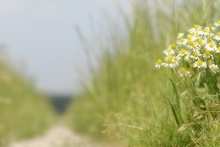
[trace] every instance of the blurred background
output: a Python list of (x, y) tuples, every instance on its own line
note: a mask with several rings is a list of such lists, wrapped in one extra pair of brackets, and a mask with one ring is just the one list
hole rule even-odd
[(131, 6), (131, 1), (123, 0), (108, 0), (104, 1), (98, 0), (69, 0), (63, 1), (55, 0), (42, 0), (38, 1), (18, 0), (0, 0), (0, 45), (2, 86), (0, 100), (2, 107), (0, 111), (0, 143), (4, 145), (11, 140), (22, 139), (40, 134), (57, 121), (56, 114), (62, 114), (75, 95), (79, 95), (85, 88), (86, 84), (92, 81), (92, 72), (98, 68), (101, 56), (105, 51), (114, 53), (114, 47), (113, 42), (121, 38), (128, 41), (128, 38), (125, 20), (125, 15), (130, 15), (132, 19)]
[[(12, 64), (24, 75), (34, 82), (35, 86), (40, 90), (47, 93), (66, 94), (73, 94), (80, 91), (85, 81), (88, 80), (90, 66), (97, 67), (98, 64), (97, 59), (100, 55), (103, 49), (100, 46), (101, 43), (106, 46), (112, 44), (111, 33), (110, 29), (114, 27), (115, 31), (121, 36), (127, 36), (124, 21), (124, 17), (122, 11), (125, 13), (131, 13), (131, 6), (129, 1), (125, 0), (116, 1), (112, 0), (100, 1), (102, 0), (68, 0), (62, 2), (58, 0), (35, 1), (31, 2), (24, 0), (17, 0), (19, 1), (10, 0), (6, 1), (2, 0), (0, 2), (0, 15), (1, 19), (0, 28), (0, 38), (2, 46), (8, 55)], [(119, 6), (123, 3), (123, 7)], [(84, 40), (82, 41), (82, 36)]]

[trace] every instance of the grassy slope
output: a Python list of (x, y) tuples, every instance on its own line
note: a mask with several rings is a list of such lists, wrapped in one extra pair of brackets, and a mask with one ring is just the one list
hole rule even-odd
[(43, 132), (54, 120), (54, 115), (48, 105), (48, 103), (44, 97), (36, 93), (32, 87), (31, 84), (26, 81), (20, 76), (15, 72), (10, 69), (2, 61), (0, 64), (0, 123), (0, 144), (4, 144), (11, 140), (24, 138), (31, 137), (38, 134)]
[[(164, 117), (166, 109), (167, 105), (164, 102), (164, 94), (168, 94), (170, 90), (167, 81), (161, 71), (157, 71), (153, 66), (157, 58), (161, 57), (163, 49), (174, 41), (178, 32), (187, 30), (195, 24), (204, 24), (207, 20), (211, 23), (217, 19), (217, 7), (213, 5), (213, 1), (209, 1), (205, 10), (201, 1), (185, 1), (180, 5), (175, 4), (175, 7), (170, 0), (167, 2), (156, 2), (153, 9), (155, 13), (153, 13), (152, 8), (146, 4), (138, 5), (134, 5), (134, 14), (135, 18), (133, 26), (129, 28), (130, 36), (130, 45), (118, 44), (119, 53), (112, 59), (104, 55), (100, 69), (94, 77), (92, 84), (73, 104), (69, 111), (68, 118), (70, 123), (75, 130), (92, 135), (99, 139), (108, 136), (101, 133), (104, 129), (106, 133), (112, 134), (126, 141), (133, 146), (142, 144), (154, 146), (162, 143), (169, 145), (170, 141), (174, 142), (179, 139), (173, 135), (176, 129), (173, 125), (173, 120), (168, 115)], [(159, 123), (165, 117), (164, 126)], [(167, 14), (167, 9), (170, 10), (170, 14)], [(165, 127), (164, 132), (161, 127)], [(169, 125), (165, 122), (170, 121)], [(154, 34), (158, 34), (157, 38)], [(153, 26), (151, 23), (154, 21)]]

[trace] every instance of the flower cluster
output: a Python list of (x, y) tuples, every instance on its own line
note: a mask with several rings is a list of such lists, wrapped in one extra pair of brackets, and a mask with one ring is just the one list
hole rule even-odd
[(215, 25), (209, 24), (209, 25), (205, 27), (198, 25), (193, 25), (195, 26), (187, 31), (190, 32), (186, 35), (183, 34), (185, 33), (179, 33), (177, 37), (176, 43), (171, 44), (167, 49), (163, 51), (163, 52), (165, 56), (164, 62), (160, 59), (159, 58), (155, 65), (156, 68), (160, 68), (161, 66), (166, 67), (177, 69), (180, 76), (186, 76), (191, 75), (196, 71), (200, 71), (209, 70), (214, 74), (216, 74), (220, 72), (219, 66), (220, 64), (220, 32), (217, 31), (220, 29), (220, 20), (216, 23), (213, 24)]

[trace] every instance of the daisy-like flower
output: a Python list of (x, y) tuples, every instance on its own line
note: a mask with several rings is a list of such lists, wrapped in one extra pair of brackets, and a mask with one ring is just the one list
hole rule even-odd
[(177, 67), (179, 65), (180, 57), (176, 56), (174, 58), (174, 63)]
[(195, 51), (198, 50), (198, 43), (194, 41), (190, 41), (187, 43), (187, 47)]
[(186, 54), (184, 57), (185, 62), (186, 61), (190, 61), (190, 54)]
[(176, 44), (172, 44), (168, 47), (174, 50), (178, 49), (177, 48), (177, 45)]
[(181, 46), (182, 45), (186, 45), (187, 43), (187, 39), (183, 38), (179, 38), (179, 41), (178, 39), (177, 44)]
[(215, 29), (216, 28), (212, 26), (214, 25), (210, 24), (206, 27), (204, 28), (207, 30), (214, 31)]
[(178, 61), (177, 61), (176, 57), (174, 57), (170, 55), (171, 56), (166, 57), (165, 61), (166, 59), (166, 63), (162, 63), (163, 66), (167, 67), (174, 68), (178, 65)]
[(206, 42), (204, 40), (200, 39), (198, 39), (197, 42), (198, 47), (199, 47), (203, 46)]
[(218, 66), (214, 64), (213, 63), (210, 67), (211, 71), (215, 74), (219, 72), (220, 71)]
[(208, 36), (209, 34), (209, 30), (204, 29), (200, 29), (202, 30), (198, 31), (198, 34), (202, 36)]
[[(213, 74), (220, 73), (220, 67), (217, 63), (220, 59), (220, 31), (216, 34), (215, 28), (220, 26), (220, 19), (218, 22), (213, 25), (209, 24), (208, 26), (204, 27), (198, 25), (194, 25), (194, 27), (188, 30), (189, 33), (185, 35), (182, 33), (178, 33), (176, 41), (176, 44), (173, 44), (169, 45), (168, 49), (167, 49), (163, 51), (165, 58), (163, 62), (159, 59), (156, 63), (154, 67), (159, 68), (163, 66), (171, 68), (183, 67), (174, 71), (177, 71), (180, 77), (190, 75), (195, 72), (192, 68), (202, 70), (207, 69), (205, 70), (210, 70)], [(187, 72), (186, 68), (189, 69)]]
[(220, 41), (220, 31), (215, 37), (214, 35), (214, 39), (218, 41)]
[(178, 55), (176, 56), (181, 57), (188, 55), (190, 53), (183, 48), (181, 48)]
[(194, 24), (194, 27), (190, 29), (189, 30), (190, 33), (196, 33), (202, 29), (202, 26), (200, 26), (196, 24), (195, 26)]
[(173, 49), (169, 48), (168, 49), (163, 51), (163, 52), (166, 56), (173, 55), (175, 52)]
[(214, 23), (215, 26), (218, 27), (220, 26), (220, 21), (219, 19), (217, 23)]
[(201, 62), (203, 61), (199, 60), (195, 62), (193, 66), (193, 67), (198, 68), (206, 68), (207, 67), (206, 62)]
[(178, 39), (179, 39), (184, 36), (184, 33), (178, 33), (177, 38)]
[(216, 50), (217, 48), (217, 46), (215, 42), (214, 41), (210, 41), (212, 42), (206, 44), (205, 47), (205, 49), (212, 51)]
[(190, 41), (194, 41), (198, 39), (194, 34), (194, 33), (187, 35), (187, 37), (188, 43)]
[(201, 54), (199, 51), (196, 51), (192, 53), (191, 52), (190, 57), (191, 59), (198, 60), (200, 58)]
[(162, 61), (161, 59), (158, 59), (155, 65), (156, 68), (160, 68), (161, 67), (163, 62)]
[(215, 51), (216, 53), (220, 53), (220, 47), (218, 47)]
[(205, 50), (204, 54), (203, 52), (203, 57), (205, 58), (209, 58), (213, 56), (210, 51), (211, 50), (206, 49), (208, 50)]
[(210, 36), (210, 37), (214, 36), (214, 33), (211, 32), (215, 30), (215, 29), (212, 25), (208, 25), (210, 26), (204, 28), (205, 31), (206, 29), (206, 36)]
[(178, 74), (179, 72), (180, 77), (185, 76), (187, 76), (191, 73), (188, 71), (183, 67), (179, 69)]

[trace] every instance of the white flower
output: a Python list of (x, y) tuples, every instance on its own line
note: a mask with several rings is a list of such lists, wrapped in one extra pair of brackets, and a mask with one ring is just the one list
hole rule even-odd
[(216, 23), (213, 24), (217, 27), (220, 26), (220, 20)]
[(205, 42), (207, 41), (200, 39), (198, 39), (197, 41), (197, 45), (199, 48), (207, 43)]
[(181, 69), (180, 67), (180, 70), (178, 72), (180, 76), (180, 77), (189, 75), (191, 73), (188, 71), (186, 71), (186, 69), (182, 67)]
[(215, 42), (214, 41), (210, 41), (212, 42), (206, 44), (205, 47), (205, 49), (212, 51), (216, 50), (217, 48), (217, 46)]
[(199, 51), (196, 51), (190, 54), (190, 58), (193, 59), (198, 60), (200, 58), (201, 54)]
[(201, 61), (202, 60), (199, 60), (195, 62), (193, 66), (196, 68), (203, 68), (201, 67), (206, 68), (207, 67), (206, 63)]
[(220, 31), (215, 37), (214, 35), (214, 39), (218, 41), (220, 41)]
[(195, 34), (202, 29), (202, 26), (196, 25), (193, 26), (195, 27), (188, 30), (190, 33), (194, 33)]
[(180, 38), (177, 42), (177, 44), (181, 46), (182, 45), (186, 45), (187, 43), (187, 39), (183, 38)]
[(168, 48), (168, 49), (163, 51), (163, 53), (167, 56), (172, 55), (176, 52), (170, 48)]
[(177, 57), (181, 57), (186, 56), (190, 53), (183, 48), (181, 48), (178, 55), (177, 56)]
[(184, 33), (178, 33), (177, 39), (180, 39), (183, 35), (184, 37)]
[(213, 37), (214, 35), (215, 34), (211, 32), (215, 30), (215, 29), (212, 25), (208, 25), (210, 26), (204, 28), (204, 30), (207, 32), (203, 35), (206, 36)]
[(190, 34), (188, 35), (187, 36), (187, 40), (190, 41), (194, 41), (198, 39), (199, 38), (194, 35), (195, 34)]
[(206, 58), (208, 58), (213, 57), (213, 56), (210, 51), (211, 50), (206, 49), (208, 50), (205, 50), (204, 54), (203, 52), (203, 57)]
[(203, 29), (199, 31), (198, 30), (198, 34), (204, 36), (208, 36), (209, 34), (209, 30)]
[(210, 65), (210, 67), (211, 71), (215, 74), (219, 72), (220, 71), (218, 66), (214, 64)]
[(214, 25), (210, 24), (209, 23), (208, 27), (204, 28), (211, 31), (214, 31), (216, 28), (212, 26)]
[(185, 61), (190, 61), (190, 54), (187, 54), (184, 58)]
[(220, 47), (218, 47), (215, 51), (216, 53), (220, 53)]
[(197, 47), (199, 47), (198, 43), (193, 41), (189, 41), (187, 45), (188, 48), (194, 50), (192, 51), (196, 51), (200, 48)]
[(172, 44), (168, 47), (173, 50), (177, 50), (178, 48), (179, 47), (175, 44)]
[(169, 56), (165, 58), (166, 62), (167, 63), (162, 63), (162, 65), (166, 67), (175, 68), (177, 65), (178, 67), (179, 61), (180, 58), (176, 57), (174, 57), (170, 55), (171, 56)]
[(155, 65), (156, 68), (160, 68), (162, 64), (162, 60), (158, 59), (158, 60)]

